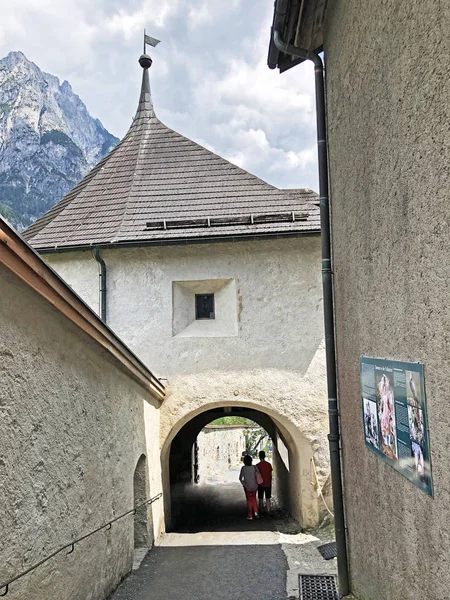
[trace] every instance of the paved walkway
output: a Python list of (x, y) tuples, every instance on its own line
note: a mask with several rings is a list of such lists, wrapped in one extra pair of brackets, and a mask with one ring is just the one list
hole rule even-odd
[(319, 572), (336, 569), (333, 564), (325, 563), (315, 548), (322, 542), (315, 537), (296, 533), (278, 533), (273, 520), (265, 519), (247, 521), (245, 498), (236, 474), (226, 477), (235, 481), (210, 482), (178, 491), (178, 500), (182, 504), (175, 532), (167, 534), (159, 545), (148, 554), (138, 570), (125, 580), (110, 600), (251, 600), (283, 600), (298, 595), (298, 579), (297, 570)]

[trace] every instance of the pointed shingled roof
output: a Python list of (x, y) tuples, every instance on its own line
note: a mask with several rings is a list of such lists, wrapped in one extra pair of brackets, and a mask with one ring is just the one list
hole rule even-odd
[(139, 61), (144, 71), (138, 108), (131, 127), (120, 143), (105, 157), (56, 205), (41, 217), (24, 232), (24, 236), (37, 250), (72, 249), (83, 247), (196, 241), (254, 235), (286, 235), (320, 232), (319, 212), (316, 194), (310, 190), (280, 190), (172, 130), (159, 121), (154, 112), (150, 91), (148, 70), (152, 62), (150, 56), (142, 55)]

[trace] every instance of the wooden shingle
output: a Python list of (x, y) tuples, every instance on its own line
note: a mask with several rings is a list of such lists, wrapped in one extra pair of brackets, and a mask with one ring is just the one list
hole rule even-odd
[[(142, 86), (137, 113), (129, 130), (120, 143), (85, 176), (65, 197), (24, 232), (25, 239), (38, 250), (64, 249), (137, 243), (188, 241), (255, 235), (284, 235), (320, 232), (320, 224), (317, 194), (308, 189), (285, 190), (278, 189), (165, 126), (155, 115), (150, 93), (148, 68), (144, 68)], [(290, 221), (286, 216), (289, 212), (292, 216)]]

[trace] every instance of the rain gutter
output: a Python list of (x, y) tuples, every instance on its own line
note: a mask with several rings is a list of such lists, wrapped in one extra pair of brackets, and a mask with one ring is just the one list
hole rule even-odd
[[(295, 47), (283, 41), (280, 29), (274, 28), (273, 41), (279, 51), (315, 63), (315, 84), (319, 185), (321, 229), (322, 251), (322, 270), (323, 284), (325, 341), (328, 397), (330, 463), (333, 497), (338, 570), (339, 591), (341, 598), (349, 594), (349, 580), (342, 478), (340, 446), (340, 428), (337, 395), (337, 382), (335, 344), (333, 290), (330, 221), (327, 144), (326, 133), (326, 112), (324, 82), (324, 69), (321, 57), (315, 52)], [(276, 2), (275, 21), (281, 21), (286, 15), (286, 1)]]
[(106, 263), (100, 255), (100, 248), (94, 248), (93, 253), (94, 258), (99, 264), (99, 288), (100, 310), (100, 316), (102, 321), (106, 324), (107, 308), (107, 288), (106, 284), (107, 280), (107, 276)]
[(114, 242), (99, 244), (88, 244), (73, 246), (57, 246), (38, 248), (35, 250), (40, 254), (63, 253), (69, 252), (92, 251), (94, 247), (97, 249), (109, 250), (114, 249), (137, 248), (156, 246), (156, 247), (182, 245), (191, 245), (248, 241), (266, 239), (274, 239), (297, 238), (307, 236), (320, 236), (320, 230), (314, 229), (309, 231), (297, 232), (255, 234), (230, 236), (222, 236), (195, 238), (182, 238), (155, 240), (150, 240), (123, 242)]

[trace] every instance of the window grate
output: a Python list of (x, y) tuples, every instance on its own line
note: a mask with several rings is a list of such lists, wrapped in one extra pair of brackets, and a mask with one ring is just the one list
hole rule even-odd
[(292, 211), (291, 212), (264, 214), (253, 214), (240, 216), (214, 217), (191, 218), (185, 219), (166, 219), (146, 222), (146, 230), (164, 230), (175, 229), (198, 228), (229, 227), (256, 225), (261, 224), (289, 223), (299, 221), (307, 221), (309, 213)]
[(325, 575), (299, 575), (300, 600), (339, 600), (336, 584), (336, 580), (335, 576)]

